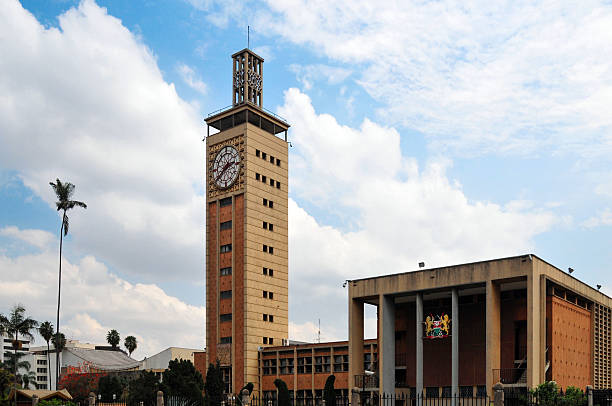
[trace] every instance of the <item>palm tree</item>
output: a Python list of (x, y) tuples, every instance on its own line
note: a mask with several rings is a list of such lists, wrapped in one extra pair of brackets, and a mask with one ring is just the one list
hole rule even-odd
[(120, 336), (117, 330), (113, 329), (108, 332), (106, 337), (107, 341), (114, 349), (117, 347), (120, 342)]
[[(47, 356), (47, 366), (48, 380), (50, 386), (51, 381), (50, 373), (50, 355), (49, 357), (50, 349), (50, 341), (54, 334), (54, 330), (53, 325), (48, 321), (44, 321), (39, 327), (39, 332), (40, 334), (46, 342), (48, 347)], [(51, 388), (49, 385), (49, 390)]]
[(137, 347), (137, 342), (136, 337), (130, 335), (125, 338), (124, 343), (125, 348), (127, 349), (130, 357), (133, 352)]
[(22, 385), (24, 389), (30, 389), (29, 387), (31, 382), (34, 383), (35, 388), (36, 386), (36, 376), (33, 371), (28, 371), (21, 376), (22, 381)]
[[(66, 339), (64, 333), (55, 333), (52, 338), (51, 342), (54, 346), (56, 354), (56, 370), (58, 370), (57, 366), (59, 365), (59, 354), (61, 354), (63, 350), (66, 346)], [(56, 374), (56, 383), (55, 381), (56, 391), (58, 388), (59, 378)], [(49, 390), (51, 387), (51, 382), (49, 382)]]
[[(2, 324), (0, 331), (7, 334), (9, 337), (14, 338), (12, 343), (14, 352), (13, 357), (13, 370), (15, 378), (15, 386), (16, 388), (17, 375), (18, 377), (17, 371), (20, 363), (18, 361), (17, 350), (21, 343), (18, 337), (26, 338), (31, 342), (35, 339), (31, 331), (38, 327), (38, 322), (29, 317), (25, 316), (25, 308), (21, 305), (15, 305), (11, 310), (8, 317), (2, 316), (0, 318), (0, 324)], [(15, 395), (15, 406), (17, 398)], [(29, 370), (29, 364), (26, 370)]]
[[(69, 220), (66, 212), (76, 206), (87, 208), (87, 205), (81, 201), (71, 200), (75, 187), (71, 182), (62, 183), (57, 177), (55, 184), (51, 182), (49, 182), (56, 195), (58, 200), (56, 203), (57, 211), (63, 211), (62, 220), (60, 231), (59, 269), (58, 296), (58, 300), (56, 326), (59, 334), (60, 328), (60, 309), (61, 287), (61, 264), (62, 254), (63, 236), (68, 235), (69, 224)], [(56, 350), (56, 390), (59, 374), (59, 352)]]

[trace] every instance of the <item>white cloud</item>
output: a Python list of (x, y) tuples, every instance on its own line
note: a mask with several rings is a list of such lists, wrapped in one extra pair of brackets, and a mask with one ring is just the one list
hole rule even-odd
[(352, 72), (348, 69), (320, 64), (314, 65), (304, 65), (292, 64), (288, 68), (297, 75), (297, 79), (301, 83), (305, 90), (310, 90), (315, 82), (321, 80), (325, 80), (326, 83), (335, 85), (344, 81)]
[[(423, 261), (430, 267), (522, 254), (533, 250), (533, 237), (549, 229), (560, 220), (550, 211), (536, 207), (528, 201), (511, 201), (505, 204), (470, 200), (463, 192), (460, 185), (446, 176), (445, 169), (451, 163), (444, 159), (432, 160), (421, 169), (415, 159), (401, 155), (398, 133), (395, 129), (381, 126), (365, 118), (359, 129), (341, 125), (330, 115), (316, 113), (308, 97), (296, 89), (289, 89), (279, 113), (292, 122), (290, 168), (292, 174), (291, 193), (302, 201), (326, 212), (335, 226), (322, 224), (293, 200), (289, 201), (290, 291), (290, 308), (292, 320), (299, 325), (319, 316), (330, 331), (345, 331), (346, 294), (341, 287), (343, 280), (415, 270), (418, 262)], [(318, 299), (315, 303), (311, 300), (313, 293)]]
[[(72, 242), (66, 249), (78, 248), (81, 253), (92, 254), (123, 274), (138, 274), (141, 279), (177, 278), (200, 279), (204, 259), (203, 240), (205, 199), (203, 195), (203, 131), (199, 112), (177, 95), (174, 85), (165, 82), (152, 52), (116, 18), (90, 0), (85, 0), (76, 8), (71, 8), (59, 17), (59, 28), (45, 28), (15, 0), (8, 0), (0, 10), (0, 82), (0, 166), (18, 173), (24, 183), (53, 208), (55, 197), (48, 183), (58, 178), (76, 184), (75, 198), (87, 202), (88, 210), (76, 209), (70, 212)], [(206, 86), (186, 69), (182, 70), (194, 86), (202, 90)]]
[(608, 2), (595, 0), (583, 2), (578, 8), (570, 2), (502, 2), (478, 1), (470, 3), (458, 3), (450, 1), (425, 2), (413, 1), (375, 3), (369, 0), (348, 0), (332, 2), (300, 0), (275, 0), (264, 3), (247, 1), (239, 7), (224, 1), (206, 7), (218, 17), (209, 20), (227, 25), (228, 19), (251, 18), (255, 26), (269, 27), (266, 33), (305, 47), (316, 54), (347, 65), (361, 72), (357, 80), (370, 95), (383, 104), (378, 113), (387, 121), (415, 129), (430, 137), (433, 146), (442, 149), (451, 148), (466, 154), (493, 153), (534, 154), (544, 149), (607, 159), (612, 151), (612, 119), (608, 107), (612, 102), (612, 73), (608, 58), (612, 50), (612, 7)]
[(582, 223), (583, 227), (589, 228), (593, 228), (601, 226), (612, 226), (612, 209), (607, 208), (595, 215), (586, 220)]
[[(92, 256), (86, 256), (76, 264), (64, 259), (62, 273), (61, 329), (69, 339), (102, 344), (106, 341), (106, 332), (113, 328), (118, 330), (122, 337), (135, 334), (139, 343), (134, 358), (153, 355), (169, 346), (182, 346), (203, 349), (205, 341), (205, 311), (203, 307), (193, 306), (167, 294), (154, 284), (132, 284), (111, 273), (106, 266)], [(24, 304), (29, 314), (39, 321), (51, 321), (54, 326), (57, 295), (57, 254), (54, 249), (43, 249), (40, 253), (22, 255), (13, 258), (0, 254), (0, 289), (3, 293), (0, 299), (0, 308), (3, 314), (16, 303)], [(45, 233), (39, 230), (17, 230), (11, 237), (21, 239), (23, 235), (34, 232)], [(51, 245), (55, 248), (57, 239)]]
[(205, 83), (197, 76), (196, 72), (192, 68), (185, 64), (179, 64), (176, 69), (180, 76), (183, 81), (191, 88), (197, 92), (203, 95), (207, 94), (207, 87)]
[(38, 248), (47, 248), (53, 240), (55, 242), (55, 237), (50, 233), (46, 231), (33, 229), (21, 230), (14, 226), (8, 226), (0, 229), (0, 236), (8, 237), (20, 240), (28, 244)]

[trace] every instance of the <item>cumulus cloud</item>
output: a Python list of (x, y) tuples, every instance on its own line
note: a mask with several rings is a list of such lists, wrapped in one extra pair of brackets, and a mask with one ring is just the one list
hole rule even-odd
[[(289, 201), (290, 291), (290, 310), (292, 320), (306, 328), (305, 324), (318, 315), (327, 319), (326, 328), (334, 332), (334, 325), (340, 325), (339, 332), (345, 329), (343, 320), (346, 316), (346, 294), (341, 287), (343, 280), (415, 270), (419, 261), (425, 261), (428, 266), (439, 266), (477, 260), (522, 254), (533, 249), (533, 237), (550, 229), (558, 220), (554, 213), (525, 201), (512, 201), (504, 204), (482, 201), (472, 201), (464, 194), (459, 183), (448, 178), (445, 171), (450, 162), (444, 159), (432, 160), (421, 168), (413, 158), (402, 155), (399, 144), (400, 136), (395, 129), (378, 125), (366, 118), (358, 129), (342, 125), (332, 116), (316, 113), (308, 96), (296, 89), (291, 89), (285, 93), (285, 103), (278, 111), (293, 124), (290, 164), (292, 195), (303, 203), (324, 210), (332, 220), (331, 224), (322, 224), (293, 199)], [(310, 299), (314, 293), (320, 300), (313, 303)], [(339, 309), (332, 314), (330, 308)]]
[[(62, 270), (62, 298), (60, 328), (68, 338), (99, 344), (106, 343), (106, 332), (113, 328), (118, 330), (122, 337), (133, 335), (137, 337), (139, 349), (133, 354), (136, 359), (152, 355), (170, 346), (180, 346), (203, 349), (205, 330), (205, 311), (203, 307), (190, 305), (166, 293), (154, 284), (132, 284), (114, 274), (101, 262), (92, 256), (86, 256), (76, 263), (64, 259)], [(45, 246), (34, 239), (33, 244), (40, 248), (39, 252), (12, 257), (0, 254), (0, 270), (2, 274), (0, 289), (3, 293), (0, 298), (0, 307), (3, 313), (16, 303), (24, 304), (29, 314), (39, 321), (50, 320), (55, 327), (55, 312), (56, 308), (58, 259), (56, 250), (57, 239), (52, 239)], [(35, 232), (46, 234), (40, 230), (20, 230), (10, 226), (11, 237), (20, 239)]]
[[(75, 197), (89, 204), (87, 210), (76, 209), (70, 213), (75, 246), (83, 253), (91, 254), (125, 274), (137, 275), (141, 278), (200, 278), (203, 261), (204, 210), (202, 129), (198, 110), (178, 97), (173, 84), (166, 83), (157, 65), (155, 55), (115, 17), (91, 0), (86, 0), (59, 16), (59, 28), (47, 28), (40, 23), (15, 0), (8, 0), (0, 9), (0, 106), (0, 166), (17, 172), (23, 183), (53, 207), (54, 195), (48, 183), (57, 177), (77, 185)], [(187, 66), (181, 70), (193, 86), (202, 91), (206, 87)]]
[(22, 230), (17, 227), (13, 226), (8, 226), (0, 229), (0, 236), (3, 236), (19, 240), (23, 242), (33, 246), (37, 248), (44, 248), (49, 246), (50, 242), (56, 240), (52, 233), (42, 230), (30, 229)]

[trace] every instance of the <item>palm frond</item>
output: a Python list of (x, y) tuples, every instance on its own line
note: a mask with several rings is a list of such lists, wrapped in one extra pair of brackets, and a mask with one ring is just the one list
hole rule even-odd
[(41, 323), (39, 327), (39, 332), (40, 334), (46, 342), (50, 341), (54, 334), (54, 328), (52, 323), (48, 321), (44, 321), (46, 322)]

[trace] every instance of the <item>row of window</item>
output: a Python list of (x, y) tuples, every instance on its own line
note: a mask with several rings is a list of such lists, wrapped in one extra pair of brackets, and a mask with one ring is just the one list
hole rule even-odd
[[(311, 406), (318, 405), (323, 397), (323, 390), (315, 390), (314, 392), (310, 390), (299, 390), (295, 392), (295, 399), (294, 396), (294, 391), (289, 389), (289, 395), (292, 405), (294, 402), (296, 406)], [(263, 391), (264, 400), (267, 401), (269, 400), (274, 402), (277, 398), (277, 391), (276, 390), (272, 391)], [(348, 397), (348, 389), (336, 389), (335, 392), (337, 397)]]
[(232, 204), (232, 197), (228, 197), (221, 199), (219, 202), (220, 207), (223, 207), (228, 206)]
[(230, 336), (226, 337), (221, 337), (220, 342), (222, 344), (231, 344), (232, 342), (232, 337)]
[(265, 198), (263, 198), (263, 205), (267, 207), (272, 208), (274, 207), (274, 202)]
[[(220, 275), (223, 276), (227, 276), (232, 275), (232, 267), (225, 267), (220, 269)], [(263, 275), (273, 277), (274, 275), (274, 270), (270, 268), (264, 267), (263, 266), (262, 271)], [(46, 362), (45, 360), (45, 364), (46, 366)]]
[(47, 360), (43, 359), (38, 359), (37, 361), (37, 365), (47, 365)]
[[(315, 373), (327, 373), (331, 372), (331, 356), (314, 356), (314, 369)], [(297, 357), (297, 374), (310, 374), (313, 370), (313, 357)], [(344, 372), (348, 371), (348, 355), (342, 354), (333, 356), (333, 362), (334, 372)], [(279, 374), (292, 374), (294, 365), (293, 358), (280, 359), (280, 367)], [(264, 360), (264, 375), (276, 375), (276, 359), (271, 359), (269, 360)]]
[(230, 313), (226, 314), (222, 314), (219, 316), (220, 322), (227, 322), (232, 320), (232, 314)]
[(262, 318), (264, 322), (268, 321), (270, 322), (274, 322), (274, 315), (263, 314), (262, 316), (263, 316)]
[[(427, 398), (452, 397), (452, 386), (444, 386), (440, 392), (440, 387), (425, 387), (425, 395)], [(461, 397), (474, 397), (474, 386), (460, 386), (459, 389), (460, 394), (458, 395)], [(486, 386), (482, 385), (478, 385), (476, 388), (476, 397), (486, 397)], [(416, 392), (416, 388), (411, 388), (411, 392)]]
[(263, 252), (271, 254), (274, 254), (274, 247), (269, 246), (264, 244), (262, 248)]
[[(281, 162), (280, 159), (273, 157), (275, 156), (269, 155), (269, 162), (273, 164), (275, 164), (280, 167), (281, 166)], [(264, 152), (257, 149), (256, 150), (256, 156), (261, 158), (265, 160), (268, 160), (268, 154)]]
[(37, 373), (45, 373), (46, 375), (47, 371), (47, 368), (37, 368)]
[(231, 290), (227, 290), (225, 291), (221, 291), (220, 294), (220, 299), (231, 299), (232, 297), (232, 292)]
[(220, 225), (220, 229), (221, 231), (226, 230), (231, 230), (232, 228), (232, 221), (230, 220), (228, 221), (222, 222)]
[(274, 299), (274, 292), (264, 290), (262, 293), (263, 293), (263, 298), (272, 299)]
[(220, 247), (220, 252), (223, 253), (231, 252), (232, 250), (232, 244), (225, 244)]
[(266, 175), (262, 175), (258, 173), (255, 174), (255, 179), (264, 183), (269, 183), (270, 186), (274, 187), (274, 186), (278, 189), (282, 188), (281, 187), (281, 185), (279, 181), (276, 181), (270, 177), (268, 181), (268, 179)]
[(263, 344), (268, 344), (273, 345), (274, 343), (274, 339), (271, 337), (263, 337)]
[(264, 220), (262, 227), (265, 229), (270, 231), (274, 231), (274, 225), (271, 223), (265, 222)]

